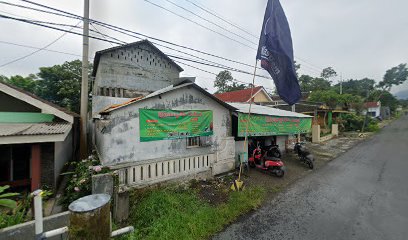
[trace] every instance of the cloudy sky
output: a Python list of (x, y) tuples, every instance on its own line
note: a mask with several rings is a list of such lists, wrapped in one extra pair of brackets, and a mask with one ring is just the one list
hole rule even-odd
[[(326, 67), (331, 66), (346, 79), (360, 79), (366, 77), (380, 81), (386, 70), (401, 63), (408, 63), (408, 13), (408, 1), (404, 0), (307, 0), (281, 0), (284, 9), (291, 27), (296, 61), (301, 64), (301, 73), (316, 76)], [(91, 18), (140, 33), (251, 65), (255, 64), (255, 57), (257, 44), (267, 0), (149, 0), (150, 2), (143, 0), (91, 0)], [(80, 58), (82, 48), (81, 37), (23, 23), (0, 18), (0, 74), (8, 76), (17, 74), (24, 75), (38, 72), (38, 67), (49, 66)], [(0, 14), (19, 18), (23, 18), (81, 26), (78, 20), (50, 15), (7, 5), (0, 3)], [(80, 15), (83, 13), (83, 0), (39, 0), (35, 2)], [(196, 76), (198, 85), (212, 90), (214, 75), (180, 64), (185, 70), (182, 76)], [(186, 50), (179, 49), (190, 53), (190, 59), (195, 56), (252, 73), (254, 68), (222, 60)], [(139, 39), (108, 30), (96, 25), (92, 29), (127, 42), (133, 42)], [(21, 60), (5, 65), (5, 64), (31, 53), (37, 49), (13, 45), (14, 44), (42, 48), (56, 40), (47, 50), (63, 52), (68, 54), (45, 51), (41, 51)], [(95, 52), (112, 46), (113, 44), (91, 39), (90, 58)], [(213, 73), (218, 73), (222, 69), (200, 65), (196, 63), (186, 62), (191, 65)], [(240, 81), (251, 82), (251, 75), (233, 72), (233, 76)], [(273, 84), (269, 79), (256, 78), (256, 85), (263, 85), (267, 88), (273, 88)], [(209, 10), (216, 15), (242, 29), (243, 31), (200, 9), (192, 3)], [(37, 7), (18, 0), (5, 0), (10, 3)], [(201, 25), (191, 22), (150, 3), (158, 5)], [(158, 46), (166, 53), (176, 55), (183, 54)], [(408, 83), (392, 91), (408, 89)], [(76, 31), (70, 27), (61, 27), (68, 30)], [(263, 71), (258, 72), (262, 75), (268, 75)]]

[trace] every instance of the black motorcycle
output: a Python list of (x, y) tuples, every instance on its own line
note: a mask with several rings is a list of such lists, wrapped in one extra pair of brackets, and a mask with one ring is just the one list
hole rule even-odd
[(273, 145), (267, 146), (265, 148), (267, 151), (267, 155), (268, 157), (281, 158), (282, 155), (280, 150), (279, 145), (275, 145), (277, 144)]
[(314, 157), (307, 149), (304, 142), (299, 142), (295, 144), (294, 148), (294, 152), (299, 156), (299, 160), (303, 163), (308, 165), (310, 169), (313, 169), (314, 167)]

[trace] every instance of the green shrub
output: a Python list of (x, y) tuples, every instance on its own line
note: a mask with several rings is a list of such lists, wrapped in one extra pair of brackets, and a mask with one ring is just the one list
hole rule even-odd
[(92, 188), (92, 175), (96, 174), (109, 172), (109, 169), (101, 166), (99, 161), (94, 154), (89, 157), (81, 161), (69, 163), (72, 170), (71, 172), (63, 173), (66, 175), (70, 175), (70, 178), (68, 182), (64, 192), (64, 196), (61, 198), (60, 202), (64, 207), (68, 207), (70, 203), (80, 198), (91, 194)]
[[(338, 118), (336, 122), (340, 125), (340, 129), (344, 131), (361, 131), (365, 120), (366, 116), (359, 115), (353, 114), (345, 114), (340, 117), (342, 118)], [(366, 121), (365, 130), (371, 132), (378, 131), (379, 127), (378, 126), (378, 122), (377, 120), (370, 117), (367, 117)]]

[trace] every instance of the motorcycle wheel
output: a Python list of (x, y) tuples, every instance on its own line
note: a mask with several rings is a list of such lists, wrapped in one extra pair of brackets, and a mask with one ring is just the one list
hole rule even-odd
[(274, 153), (273, 151), (273, 157), (277, 158), (281, 158), (281, 153), (279, 151), (275, 151)]
[(283, 177), (285, 172), (281, 169), (277, 169), (275, 172), (275, 175), (280, 178), (282, 178)]
[(251, 168), (255, 168), (256, 167), (255, 163), (251, 161), (250, 163), (249, 161), (249, 165)]
[(314, 167), (314, 165), (312, 161), (308, 160), (307, 163), (310, 169), (313, 169)]

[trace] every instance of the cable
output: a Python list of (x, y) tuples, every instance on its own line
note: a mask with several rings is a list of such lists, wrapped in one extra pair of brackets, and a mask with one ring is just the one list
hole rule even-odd
[[(39, 26), (56, 30), (81, 36), (85, 36), (81, 33), (79, 33), (66, 30), (38, 23), (24, 19), (21, 19), (3, 15), (0, 14), (0, 17), (4, 18), (23, 22)], [(224, 67), (220, 65), (214, 65), (197, 61), (190, 60), (188, 59), (184, 59), (184, 60), (193, 62), (204, 65), (218, 68), (227, 70), (234, 71), (246, 74), (252, 75), (252, 73), (248, 72), (238, 69), (228, 67)], [(94, 39), (112, 43), (120, 45), (124, 45), (123, 43), (97, 37), (88, 35), (89, 38), (93, 38)], [(258, 77), (267, 78), (267, 77), (259, 75), (257, 75)], [(145, 49), (141, 49), (146, 51), (150, 52), (149, 51)], [(175, 56), (169, 55), (169, 57), (173, 57)]]
[(162, 9), (175, 15), (186, 20), (195, 24), (201, 27), (210, 31), (226, 38), (237, 43), (238, 43), (251, 49), (257, 51), (257, 48), (254, 48), (248, 45), (230, 37), (224, 34), (207, 27), (193, 20), (183, 16), (175, 12), (160, 5), (152, 2), (148, 0), (143, 0), (146, 2), (150, 3), (150, 4)]
[[(174, 61), (187, 66), (198, 70), (204, 72), (217, 76), (218, 74), (211, 72), (195, 66), (193, 66), (184, 62), (178, 60), (174, 60)], [(233, 80), (232, 78), (233, 81), (244, 84), (249, 85), (253, 84), (251, 83), (249, 83), (238, 80), (234, 78)], [(274, 89), (264, 87), (264, 88), (269, 90), (274, 91)], [(253, 75), (252, 73), (251, 75)]]
[[(93, 23), (109, 29), (124, 34), (124, 32), (129, 32), (133, 34), (138, 35), (142, 37), (155, 40), (164, 43), (196, 52), (205, 55), (227, 61), (246, 66), (253, 68), (254, 66), (249, 64), (227, 58), (203, 51), (189, 47), (174, 43), (154, 37), (126, 29), (113, 25), (92, 19), (88, 20)], [(19, 0), (25, 2), (48, 9), (55, 11), (61, 12), (64, 14), (56, 13), (44, 10), (32, 8), (27, 7), (19, 5), (19, 7), (26, 8), (37, 11), (60, 16), (63, 16), (76, 19), (83, 19), (83, 17), (75, 14), (71, 13), (55, 8), (44, 5), (27, 0)]]
[(70, 53), (59, 51), (47, 49), (43, 49), (39, 47), (37, 47), (26, 45), (18, 44), (10, 42), (2, 41), (0, 39), (0, 43), (5, 44), (16, 46), (28, 48), (35, 49), (42, 49), (42, 51), (46, 51), (51, 52), (62, 54), (74, 56), (81, 57), (81, 55), (77, 54)]
[[(4, 67), (8, 65), (24, 59), (29, 57), (47, 48), (58, 41), (59, 40), (65, 36), (68, 32), (66, 32), (64, 33), (56, 39), (45, 46), (33, 52), (26, 55), (0, 65), (0, 68)], [(81, 22), (81, 21), (76, 24), (77, 27)], [(74, 28), (72, 28), (68, 31), (70, 31)]]
[[(232, 62), (242, 65), (248, 66), (253, 68), (254, 66), (250, 64), (245, 63), (234, 60), (219, 56), (196, 49), (181, 45), (164, 40), (147, 35), (126, 29), (116, 26), (99, 21), (92, 19), (88, 19), (92, 22), (98, 25), (105, 27), (109, 26), (112, 31), (121, 32), (118, 29), (132, 33), (140, 36), (158, 41), (178, 47), (183, 48), (200, 53), (205, 55)], [(62, 10), (37, 3), (27, 0), (19, 0), (21, 1), (55, 11), (59, 12), (58, 13), (29, 7), (16, 4), (12, 4), (4, 2), (5, 1), (0, 1), (0, 3), (3, 3), (19, 7), (26, 8), (32, 10), (43, 12), (50, 14), (77, 19), (83, 19), (83, 17), (72, 13), (67, 12)], [(316, 68), (317, 66), (303, 59), (296, 57), (294, 58)], [(306, 65), (302, 65), (308, 68), (317, 72), (318, 71), (312, 68)], [(321, 68), (317, 68), (320, 74), (322, 70)]]
[(192, 11), (169, 0), (163, 0), (167, 2), (168, 2), (173, 5), (179, 8), (184, 10), (184, 11), (188, 12), (201, 19), (211, 24), (216, 26), (221, 29), (242, 39), (248, 41), (248, 42), (254, 44), (256, 47), (257, 43), (253, 42), (253, 41), (238, 34), (229, 30), (222, 26), (203, 17)]
[(207, 10), (202, 4), (201, 6), (198, 4), (194, 2), (189, 0), (184, 0), (192, 4), (198, 8), (217, 18), (238, 29), (259, 40), (259, 37), (249, 32), (236, 24), (233, 23), (219, 16), (220, 15), (213, 10), (207, 8)]

